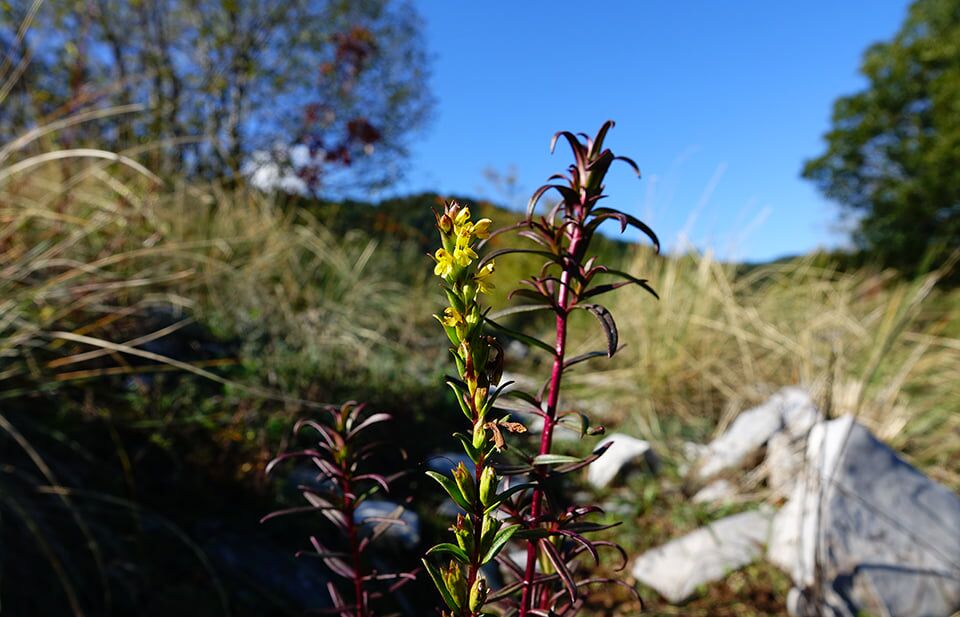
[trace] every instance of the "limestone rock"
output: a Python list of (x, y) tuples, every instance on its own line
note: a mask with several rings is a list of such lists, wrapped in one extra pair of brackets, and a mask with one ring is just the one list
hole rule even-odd
[(657, 463), (655, 454), (649, 442), (621, 434), (614, 433), (606, 437), (598, 444), (598, 448), (610, 443), (610, 447), (595, 461), (587, 469), (588, 481), (596, 488), (602, 488), (608, 485), (626, 468), (632, 465), (643, 462), (651, 469), (655, 469)]
[(706, 482), (724, 472), (740, 468), (757, 455), (760, 449), (777, 433), (784, 432), (792, 438), (802, 437), (818, 420), (819, 414), (809, 394), (803, 388), (789, 387), (781, 390), (761, 405), (741, 413), (723, 434), (708, 445), (705, 453), (694, 468), (695, 481)]
[(634, 577), (642, 583), (651, 587), (671, 603), (679, 603), (689, 598), (700, 585), (722, 579), (731, 571), (749, 564), (762, 555), (769, 531), (771, 515), (767, 510), (745, 512), (722, 519), (643, 554), (635, 561), (632, 572)]
[(806, 452), (806, 474), (796, 483), (789, 501), (774, 519), (767, 558), (789, 572), (800, 591), (795, 595), (796, 614), (802, 614), (815, 601), (821, 614), (854, 617), (860, 613), (898, 617), (947, 617), (960, 608), (960, 497), (920, 473), (849, 416), (817, 425), (810, 434)]
[(717, 504), (728, 503), (734, 501), (737, 495), (738, 490), (736, 485), (725, 479), (719, 479), (710, 483), (701, 489), (691, 498), (694, 503), (712, 503)]

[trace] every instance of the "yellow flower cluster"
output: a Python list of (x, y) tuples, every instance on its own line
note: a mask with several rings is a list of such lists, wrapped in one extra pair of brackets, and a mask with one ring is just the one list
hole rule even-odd
[[(472, 222), (469, 208), (461, 208), (456, 202), (446, 205), (443, 214), (437, 216), (437, 226), (441, 233), (443, 247), (437, 250), (433, 256), (435, 263), (434, 274), (448, 280), (456, 278), (464, 268), (469, 267), (478, 256), (473, 247), (474, 240), (489, 238), (491, 220), (486, 218)], [(486, 264), (473, 275), (477, 291), (487, 294), (493, 286), (489, 279), (494, 270), (494, 264), (491, 262)]]

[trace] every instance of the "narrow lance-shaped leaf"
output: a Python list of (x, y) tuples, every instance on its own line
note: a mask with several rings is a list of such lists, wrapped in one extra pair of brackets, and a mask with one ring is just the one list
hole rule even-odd
[(390, 414), (382, 413), (376, 413), (378, 414), (373, 414), (368, 417), (360, 424), (352, 428), (348, 433), (346, 437), (349, 441), (351, 439), (366, 428), (374, 424), (391, 420), (392, 418)]
[(430, 555), (440, 553), (446, 553), (452, 555), (461, 563), (466, 564), (470, 564), (470, 558), (464, 550), (458, 546), (450, 543), (441, 543), (430, 548), (426, 553), (426, 555)]
[(451, 610), (456, 611), (458, 608), (457, 604), (449, 592), (444, 582), (438, 569), (434, 566), (425, 558), (421, 560), (433, 583), (440, 593), (444, 601)]
[(553, 347), (547, 343), (541, 340), (504, 326), (488, 318), (486, 322), (496, 329), (511, 337), (544, 350), (552, 355), (556, 355)]
[(535, 488), (538, 486), (534, 483), (521, 483), (512, 486), (499, 493), (485, 510), (483, 514), (488, 514), (497, 509), (497, 507), (514, 494), (527, 490)]
[(505, 248), (492, 251), (479, 260), (476, 267), (479, 269), (492, 260), (500, 256), (511, 254), (519, 254), (521, 253), (538, 255), (561, 265), (563, 264), (562, 257), (549, 252), (535, 249), (513, 248)]
[(438, 482), (444, 489), (455, 503), (464, 510), (468, 512), (473, 509), (462, 493), (454, 480), (440, 473), (433, 471), (427, 471), (426, 474)]
[(528, 312), (548, 310), (553, 311), (553, 307), (548, 304), (527, 304), (508, 307), (498, 311), (494, 311), (489, 314), (489, 319), (500, 319), (510, 315)]
[(592, 351), (581, 354), (565, 360), (563, 365), (564, 369), (567, 369), (582, 362), (598, 357), (607, 357), (608, 353), (601, 351)]
[(520, 525), (511, 525), (500, 530), (496, 535), (490, 547), (479, 563), (483, 566), (493, 560), (502, 548), (520, 528)]
[(647, 225), (632, 215), (610, 208), (594, 208), (591, 213), (596, 217), (587, 226), (591, 225), (598, 220), (602, 221), (607, 218), (615, 218), (621, 222), (621, 232), (629, 225), (634, 227), (646, 235), (653, 243), (658, 253), (661, 247), (659, 239), (654, 231)]
[(556, 546), (548, 539), (542, 539), (539, 543), (544, 553), (560, 577), (572, 603), (577, 599), (577, 590), (574, 580)]
[(573, 307), (591, 312), (597, 319), (601, 325), (607, 340), (607, 349), (608, 357), (613, 357), (618, 347), (618, 331), (614, 320), (610, 311), (601, 305), (595, 304), (578, 304)]
[(542, 454), (536, 456), (533, 460), (533, 465), (555, 465), (580, 462), (581, 460), (579, 457), (559, 454)]

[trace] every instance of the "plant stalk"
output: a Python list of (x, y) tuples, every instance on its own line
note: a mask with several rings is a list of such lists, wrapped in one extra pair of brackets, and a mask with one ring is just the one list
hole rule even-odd
[[(549, 454), (552, 446), (552, 439), (562, 378), (566, 347), (567, 328), (570, 311), (570, 286), (574, 268), (578, 267), (572, 262), (582, 240), (582, 225), (579, 220), (569, 233), (570, 240), (569, 249), (570, 260), (561, 274), (557, 298), (558, 312), (556, 320), (555, 353), (552, 369), (539, 452), (540, 455)], [(526, 617), (531, 607), (533, 592), (533, 582), (538, 554), (536, 541), (529, 541), (527, 549), (527, 557), (519, 617)], [(530, 516), (531, 521), (537, 521), (542, 513), (543, 492), (539, 485), (533, 492)]]
[(344, 497), (344, 504), (343, 511), (346, 519), (348, 542), (350, 546), (352, 567), (354, 574), (353, 580), (356, 603), (356, 617), (368, 617), (366, 606), (363, 595), (363, 587), (360, 566), (360, 557), (359, 544), (357, 540), (357, 530), (355, 522), (355, 506), (351, 494), (351, 483), (349, 477), (349, 470), (345, 462), (340, 465), (344, 471), (341, 484)]

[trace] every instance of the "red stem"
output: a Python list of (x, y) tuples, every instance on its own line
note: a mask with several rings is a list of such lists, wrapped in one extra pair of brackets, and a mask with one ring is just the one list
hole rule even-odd
[[(550, 453), (563, 370), (570, 303), (569, 290), (575, 264), (569, 262), (561, 274), (557, 298), (558, 312), (556, 323), (555, 355), (552, 369), (539, 453), (541, 455)], [(533, 583), (537, 558), (537, 541), (529, 541), (527, 549), (527, 558), (519, 617), (526, 617), (530, 609), (533, 595)], [(569, 255), (571, 259), (577, 253), (582, 237), (582, 227), (578, 222), (570, 232)], [(543, 498), (542, 491), (538, 486), (533, 493), (530, 520), (535, 521), (541, 516)]]
[(359, 544), (357, 540), (357, 530), (354, 519), (355, 507), (354, 501), (351, 495), (351, 484), (346, 459), (341, 465), (342, 474), (341, 479), (341, 487), (344, 497), (344, 505), (343, 509), (346, 521), (348, 541), (350, 547), (354, 577), (354, 590), (356, 601), (356, 617), (367, 617), (368, 615), (363, 596), (362, 579), (360, 568), (360, 557)]

